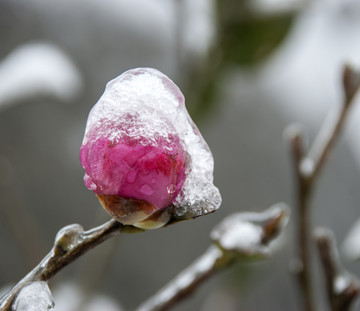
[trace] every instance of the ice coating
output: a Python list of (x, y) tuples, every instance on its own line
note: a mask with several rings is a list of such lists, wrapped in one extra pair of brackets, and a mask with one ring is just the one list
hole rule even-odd
[(99, 195), (115, 195), (147, 201), (160, 209), (174, 204), (174, 215), (180, 218), (196, 217), (216, 210), (221, 202), (219, 191), (213, 184), (213, 157), (206, 143), (195, 125), (186, 111), (183, 95), (177, 86), (167, 77), (157, 70), (148, 68), (140, 68), (127, 71), (107, 84), (104, 94), (90, 112), (80, 153), (81, 163), (86, 172), (84, 179), (87, 187)]
[(117, 195), (129, 198), (134, 198), (146, 201), (161, 209), (171, 204), (173, 200), (179, 192), (185, 180), (186, 159), (186, 155), (178, 139), (170, 135), (166, 140), (161, 137), (156, 137), (152, 142), (143, 137), (138, 139), (132, 137), (128, 134), (124, 135), (115, 142), (105, 137), (95, 138), (97, 130), (91, 134), (94, 138), (93, 142), (85, 144), (81, 151), (80, 157), (84, 167), (87, 172), (84, 179), (86, 186), (97, 194), (101, 195)]
[(14, 302), (13, 308), (10, 310), (25, 311), (46, 311), (54, 309), (54, 304), (51, 293), (48, 286), (46, 282), (42, 281), (37, 281), (29, 284), (24, 287), (17, 296)]

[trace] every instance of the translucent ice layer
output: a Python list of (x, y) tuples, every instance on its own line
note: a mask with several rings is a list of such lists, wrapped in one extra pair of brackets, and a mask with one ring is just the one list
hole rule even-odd
[(84, 179), (86, 186), (97, 194), (103, 205), (123, 205), (123, 198), (130, 199), (137, 207), (137, 212), (142, 211), (142, 215), (134, 218), (125, 216), (127, 223), (137, 222), (147, 218), (154, 213), (171, 206), (171, 216), (178, 219), (195, 217), (212, 212), (218, 208), (221, 202), (219, 191), (213, 184), (213, 158), (208, 146), (188, 114), (185, 107), (183, 95), (177, 86), (166, 76), (154, 69), (146, 68), (138, 68), (126, 72), (108, 83), (103, 95), (90, 112), (80, 153), (81, 163), (86, 172)]
[(23, 288), (17, 296), (13, 306), (12, 310), (23, 311), (44, 311), (53, 310), (54, 304), (51, 293), (46, 282), (42, 281), (37, 281), (32, 283), (31, 283)]

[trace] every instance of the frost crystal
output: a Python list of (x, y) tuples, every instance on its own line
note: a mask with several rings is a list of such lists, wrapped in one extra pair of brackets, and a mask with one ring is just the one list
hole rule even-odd
[(46, 282), (41, 281), (31, 283), (23, 288), (18, 295), (16, 299), (12, 310), (21, 311), (47, 311), (53, 309), (54, 304), (51, 293)]
[(152, 207), (146, 207), (146, 217), (166, 207), (173, 206), (172, 216), (178, 219), (195, 217), (215, 211), (221, 203), (220, 193), (213, 183), (213, 158), (208, 146), (186, 110), (183, 95), (177, 86), (166, 76), (154, 69), (146, 68), (138, 68), (126, 72), (108, 83), (104, 93), (89, 115), (80, 154), (81, 163), (86, 172), (84, 179), (86, 186), (97, 194), (102, 201), (109, 199), (103, 196), (117, 196), (149, 203)]
[(287, 223), (289, 218), (289, 208), (283, 203), (277, 203), (261, 213), (247, 212), (234, 214), (227, 217), (214, 228), (211, 233), (212, 240), (223, 250), (230, 252), (234, 252), (242, 256), (250, 258), (260, 258), (268, 256), (270, 251), (270, 244), (281, 232), (283, 228)]

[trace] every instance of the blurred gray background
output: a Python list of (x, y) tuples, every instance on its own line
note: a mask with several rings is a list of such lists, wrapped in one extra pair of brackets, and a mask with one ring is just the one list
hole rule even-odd
[[(88, 112), (102, 94), (106, 83), (127, 69), (144, 66), (157, 68), (171, 78), (183, 91), (188, 109), (210, 147), (215, 158), (215, 183), (221, 191), (223, 203), (219, 211), (214, 214), (161, 229), (133, 235), (118, 236), (104, 243), (61, 272), (49, 283), (52, 290), (69, 283), (83, 291), (84, 301), (100, 292), (124, 310), (132, 310), (203, 253), (210, 243), (209, 232), (225, 215), (246, 210), (260, 211), (279, 201), (294, 205), (292, 170), (288, 146), (282, 135), (287, 125), (294, 122), (301, 123), (310, 143), (329, 109), (341, 103), (341, 69), (344, 61), (360, 66), (360, 3), (355, 0), (260, 0), (254, 1), (216, 0), (110, 0), (106, 1), (88, 0), (43, 1), (37, 0), (0, 0), (0, 284), (5, 286), (16, 282), (41, 260), (51, 247), (57, 231), (65, 225), (78, 222), (87, 229), (105, 222), (110, 217), (102, 209), (94, 194), (85, 187), (78, 155)], [(297, 211), (293, 211), (290, 223), (282, 239), (282, 244), (273, 257), (264, 262), (239, 263), (212, 279), (173, 310), (301, 310), (295, 277), (289, 272), (289, 265), (295, 257), (294, 232)], [(357, 132), (360, 122), (360, 106), (353, 111), (341, 141), (336, 147), (319, 182), (313, 204), (313, 223), (333, 228), (340, 244), (359, 215), (360, 155)], [(69, 293), (65, 310), (79, 310)], [(360, 264), (345, 262), (350, 270), (360, 275)], [(318, 300), (324, 295), (319, 284)], [(320, 271), (314, 255), (315, 271)]]

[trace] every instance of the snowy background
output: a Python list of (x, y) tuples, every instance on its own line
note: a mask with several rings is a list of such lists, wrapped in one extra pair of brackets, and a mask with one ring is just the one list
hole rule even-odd
[[(83, 184), (83, 170), (80, 165), (78, 155), (88, 113), (103, 92), (106, 83), (127, 69), (144, 66), (156, 68), (170, 77), (183, 90), (188, 108), (213, 153), (215, 160), (215, 183), (221, 191), (223, 203), (219, 211), (214, 214), (158, 230), (139, 234), (118, 236), (106, 242), (57, 275), (50, 283), (58, 310), (78, 310), (83, 301), (89, 302), (83, 310), (100, 310), (101, 303), (108, 305), (107, 310), (132, 310), (205, 251), (209, 243), (209, 231), (225, 216), (235, 211), (262, 210), (280, 200), (293, 205), (293, 183), (289, 149), (283, 138), (284, 127), (295, 121), (303, 125), (310, 142), (328, 111), (341, 103), (340, 72), (345, 61), (360, 67), (360, 2), (356, 0), (260, 0), (256, 1), (166, 0), (78, 0), (51, 2), (36, 0), (1, 0), (0, 5), (0, 165), (0, 284), (7, 285), (16, 282), (32, 268), (50, 249), (57, 231), (66, 224), (79, 223), (86, 228), (93, 227), (109, 219), (95, 197)], [(173, 310), (299, 310), (297, 285), (288, 267), (294, 257), (293, 232), (295, 214), (283, 240), (284, 246), (268, 262), (239, 264), (214, 278)], [(349, 229), (359, 216), (360, 150), (357, 133), (360, 129), (360, 102), (359, 98), (343, 136), (319, 181), (313, 209), (314, 223), (333, 228), (339, 242), (343, 241)], [(360, 276), (360, 264), (346, 264), (351, 270)]]

